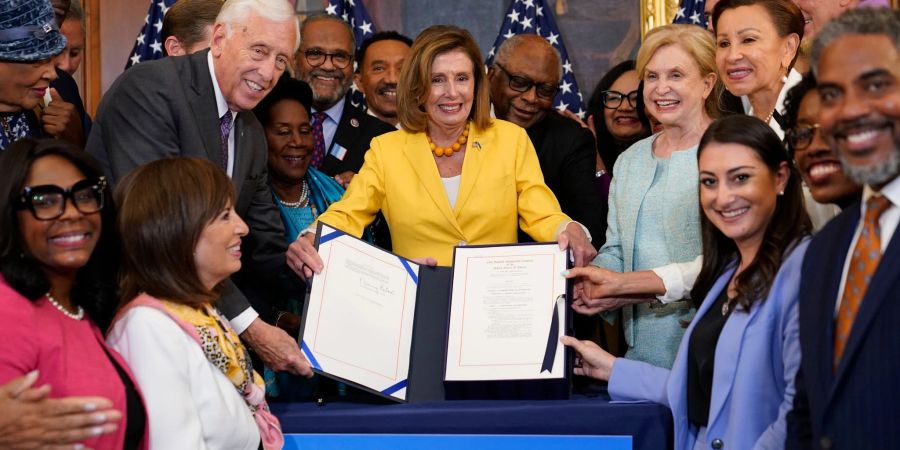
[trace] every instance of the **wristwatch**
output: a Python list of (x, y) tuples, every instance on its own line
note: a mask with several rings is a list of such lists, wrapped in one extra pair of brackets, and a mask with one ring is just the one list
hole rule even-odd
[(598, 178), (599, 178), (606, 174), (607, 172), (607, 171), (602, 169), (595, 172), (595, 177)]

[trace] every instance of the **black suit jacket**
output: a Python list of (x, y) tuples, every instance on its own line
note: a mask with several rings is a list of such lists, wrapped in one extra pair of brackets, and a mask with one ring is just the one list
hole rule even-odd
[[(102, 99), (86, 150), (102, 163), (111, 180), (115, 182), (141, 164), (168, 157), (187, 156), (206, 158), (221, 165), (221, 142), (216, 101), (207, 61), (207, 50), (189, 56), (164, 58), (134, 66), (121, 75)], [(266, 291), (273, 296), (277, 293), (271, 289), (298, 289), (297, 277), (288, 275), (286, 268), (286, 245), (283, 224), (267, 183), (267, 148), (263, 128), (250, 110), (237, 113), (232, 131), (235, 137), (235, 158), (232, 178), (236, 191), (235, 211), (248, 223), (250, 233), (244, 238), (242, 274), (270, 288)], [(230, 320), (251, 306), (245, 295), (230, 282), (226, 282), (222, 299), (217, 305)], [(270, 319), (272, 307), (267, 300), (273, 298), (267, 294), (253, 299), (256, 309), (264, 319)]]
[[(549, 111), (544, 119), (526, 130), (535, 148), (545, 182), (557, 198), (564, 213), (588, 228), (592, 236), (592, 244), (598, 249), (605, 240), (607, 204), (606, 200), (601, 198), (595, 184), (595, 169), (596, 149), (593, 136), (573, 120), (564, 117), (554, 111)], [(520, 230), (519, 235), (520, 242), (531, 242), (530, 238)]]
[(795, 382), (796, 392), (794, 409), (788, 416), (788, 448), (880, 449), (895, 448), (900, 444), (900, 236), (896, 231), (885, 251), (858, 310), (845, 351), (837, 371), (833, 372), (834, 314), (843, 269), (853, 236), (860, 219), (860, 203), (857, 202), (827, 224), (814, 238), (810, 244), (803, 263), (799, 293), (799, 325), (802, 362)]
[[(327, 175), (331, 176), (348, 171), (358, 173), (364, 162), (365, 153), (369, 150), (372, 139), (383, 134), (396, 130), (396, 128), (372, 116), (353, 105), (347, 96), (344, 100), (344, 109), (333, 139), (319, 170)], [(383, 217), (379, 212), (370, 228), (374, 242), (378, 246), (389, 251), (392, 249), (390, 232)], [(343, 160), (336, 159), (331, 150), (337, 145), (347, 149), (347, 154)]]
[[(391, 131), (397, 131), (394, 127), (354, 107), (351, 102), (345, 99), (344, 109), (333, 139), (319, 170), (327, 175), (332, 176), (347, 171), (358, 172), (364, 161), (365, 152), (370, 148), (370, 143), (373, 138)], [(343, 160), (339, 160), (331, 153), (336, 144), (348, 150)]]

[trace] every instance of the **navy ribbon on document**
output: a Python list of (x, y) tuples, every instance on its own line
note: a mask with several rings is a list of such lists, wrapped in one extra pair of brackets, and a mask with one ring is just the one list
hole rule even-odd
[(552, 315), (550, 330), (544, 357), (540, 373), (546, 371), (552, 373), (553, 364), (555, 360), (557, 350), (559, 343), (559, 304), (561, 299), (565, 303), (565, 295), (561, 294), (555, 299)]

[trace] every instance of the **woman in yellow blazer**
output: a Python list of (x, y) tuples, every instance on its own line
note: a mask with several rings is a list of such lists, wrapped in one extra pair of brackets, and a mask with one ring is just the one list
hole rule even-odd
[[(374, 138), (362, 168), (354, 178), (341, 201), (333, 204), (318, 219), (345, 232), (359, 236), (378, 211), (382, 211), (390, 229), (394, 252), (404, 257), (431, 264), (450, 265), (454, 245), (516, 243), (518, 226), (537, 241), (559, 241), (561, 246), (570, 246), (575, 254), (576, 264), (583, 265), (596, 253), (584, 229), (561, 212), (556, 198), (545, 184), (533, 146), (524, 130), (510, 123), (490, 118), (489, 92), (477, 44), (466, 30), (452, 26), (438, 25), (424, 30), (414, 42), (401, 74), (398, 93), (398, 116), (403, 129)], [(322, 269), (322, 263), (312, 245), (312, 235), (306, 234), (293, 243), (288, 253), (289, 266), (307, 276)]]

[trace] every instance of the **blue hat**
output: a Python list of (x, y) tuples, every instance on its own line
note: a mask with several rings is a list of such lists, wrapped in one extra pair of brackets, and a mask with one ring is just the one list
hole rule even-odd
[(23, 62), (31, 62), (44, 60), (61, 53), (66, 44), (66, 39), (59, 31), (50, 0), (5, 0), (0, 2), (0, 60)]

